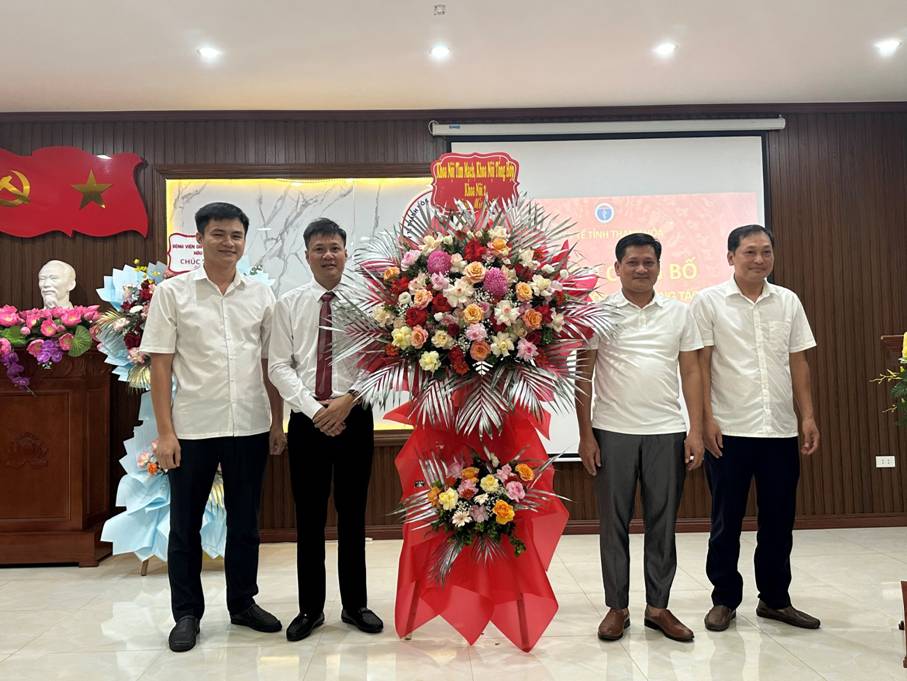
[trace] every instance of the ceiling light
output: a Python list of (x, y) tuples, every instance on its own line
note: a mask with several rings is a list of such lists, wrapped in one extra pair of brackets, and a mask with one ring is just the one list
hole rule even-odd
[(881, 57), (890, 57), (895, 53), (901, 44), (900, 40), (895, 38), (891, 38), (876, 42), (875, 46)]
[(653, 48), (653, 52), (658, 56), (662, 58), (669, 58), (673, 56), (677, 47), (676, 43), (670, 42), (663, 42)]
[(450, 49), (446, 45), (440, 44), (432, 47), (430, 54), (432, 58), (437, 61), (443, 61), (449, 58), (450, 54)]
[(221, 50), (211, 46), (202, 46), (197, 51), (202, 60), (208, 62), (215, 62), (222, 54)]
[(441, 16), (446, 14), (446, 4), (435, 4), (433, 8), (433, 15), (437, 16)]
[(104, 160), (109, 160), (112, 158), (108, 155), (104, 154), (101, 154), (97, 155), (97, 158)]

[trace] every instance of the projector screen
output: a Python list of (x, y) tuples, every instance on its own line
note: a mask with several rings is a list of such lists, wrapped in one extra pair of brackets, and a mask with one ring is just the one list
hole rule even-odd
[[(754, 135), (617, 139), (525, 141), (452, 141), (451, 151), (459, 153), (507, 152), (519, 163), (518, 190), (546, 207), (548, 212), (575, 222), (576, 253), (601, 276), (599, 291), (604, 296), (620, 289), (613, 268), (615, 242), (628, 233), (645, 232), (654, 235), (663, 244), (658, 292), (688, 303), (699, 289), (724, 281), (731, 274), (725, 258), (727, 233), (736, 226), (753, 223), (765, 224), (762, 136)], [(553, 414), (550, 440), (546, 442), (549, 453), (576, 453), (578, 442), (576, 419), (572, 414)]]

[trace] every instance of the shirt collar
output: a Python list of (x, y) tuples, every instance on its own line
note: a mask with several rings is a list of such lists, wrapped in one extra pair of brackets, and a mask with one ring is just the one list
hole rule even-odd
[[(191, 272), (193, 279), (197, 281), (206, 280), (210, 282), (213, 286), (218, 287), (209, 278), (205, 269), (204, 266), (201, 266)], [(226, 292), (238, 287), (244, 287), (246, 282), (243, 274), (237, 269), (233, 280), (227, 288)]]
[(645, 309), (653, 305), (660, 307), (663, 307), (666, 299), (667, 298), (656, 291), (652, 300), (652, 301), (643, 308), (639, 308), (630, 302), (624, 295), (622, 290), (619, 290), (608, 298), (608, 302), (613, 306), (623, 308), (621, 307), (631, 306), (637, 309)]
[[(315, 296), (316, 297), (320, 297), (325, 293), (329, 291), (320, 284), (313, 278), (311, 281), (311, 289)], [(335, 293), (342, 292), (344, 288), (344, 283), (342, 279), (331, 291)]]
[[(734, 295), (738, 295), (749, 300), (741, 291), (733, 275), (731, 276), (724, 286), (724, 291), (725, 297), (730, 297)], [(755, 302), (757, 302), (774, 294), (774, 286), (765, 279), (762, 292)]]

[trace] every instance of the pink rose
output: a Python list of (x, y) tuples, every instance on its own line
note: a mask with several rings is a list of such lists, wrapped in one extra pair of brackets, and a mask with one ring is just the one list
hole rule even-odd
[(9, 340), (5, 338), (0, 338), (0, 356), (3, 356), (12, 352), (12, 346)]
[(513, 501), (518, 502), (522, 500), (526, 495), (524, 486), (518, 481), (512, 481), (507, 483), (505, 487), (507, 494)]
[(401, 269), (407, 270), (414, 266), (418, 260), (422, 253), (418, 250), (413, 249), (406, 252), (401, 260)]
[(423, 327), (419, 326), (412, 327), (411, 338), (411, 343), (414, 348), (418, 349), (422, 347), (428, 339), (428, 333)]
[(60, 336), (59, 340), (59, 344), (61, 348), (64, 352), (68, 352), (72, 347), (72, 343), (74, 339), (73, 334), (69, 333), (65, 333)]
[(41, 351), (44, 341), (40, 339), (37, 339), (32, 341), (28, 344), (26, 349), (28, 353), (37, 358)]
[(475, 479), (465, 479), (461, 481), (461, 482), (457, 490), (459, 495), (462, 496), (467, 490), (475, 492), (477, 488)]
[(484, 506), (473, 506), (470, 510), (470, 514), (474, 521), (477, 523), (485, 522), (488, 517), (487, 512)]
[(52, 319), (45, 319), (41, 324), (40, 329), (41, 333), (46, 337), (54, 337), (57, 333), (57, 327), (54, 323)]
[(506, 464), (500, 468), (496, 474), (495, 472), (495, 477), (503, 483), (505, 483), (511, 476), (513, 472), (512, 467), (508, 464)]
[(484, 340), (487, 336), (487, 332), (483, 324), (472, 324), (467, 327), (465, 334), (468, 340), (473, 341), (479, 341)]
[(438, 273), (433, 273), (431, 276), (431, 281), (433, 290), (438, 291), (442, 291), (450, 286), (450, 282), (448, 278), (444, 274)]
[(0, 308), (0, 326), (11, 327), (22, 323), (22, 319), (17, 310), (14, 306), (7, 305)]
[(61, 323), (67, 327), (72, 327), (81, 323), (82, 319), (82, 313), (80, 309), (76, 308), (62, 310), (59, 316)]

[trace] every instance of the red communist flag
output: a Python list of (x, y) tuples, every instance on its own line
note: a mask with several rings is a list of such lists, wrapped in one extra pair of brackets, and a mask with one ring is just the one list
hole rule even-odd
[(70, 236), (75, 232), (101, 237), (125, 231), (136, 231), (146, 237), (148, 226), (147, 213), (135, 182), (134, 170), (143, 161), (138, 155), (131, 153), (117, 154), (111, 158), (97, 156), (73, 147), (48, 147), (37, 150), (29, 156), (20, 156), (0, 148), (0, 232), (20, 237), (32, 237), (59, 230)]

